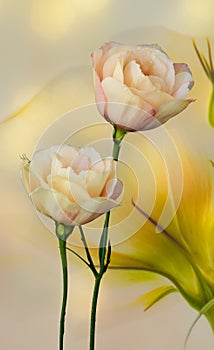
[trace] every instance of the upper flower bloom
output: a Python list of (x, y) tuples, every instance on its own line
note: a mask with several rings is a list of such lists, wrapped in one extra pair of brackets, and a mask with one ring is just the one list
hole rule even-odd
[(26, 157), (23, 158), (23, 172), (25, 183), (31, 198), (37, 210), (51, 218), (57, 222), (72, 226), (77, 225), (81, 225), (91, 221), (114, 207), (118, 206), (118, 202), (115, 201), (121, 193), (122, 185), (116, 178), (115, 163), (110, 159), (102, 160), (99, 154), (91, 147), (82, 148), (80, 150), (68, 145), (59, 146), (55, 145), (48, 149), (39, 151), (34, 154), (32, 161), (28, 161)]
[(95, 95), (98, 108), (102, 116), (111, 123), (118, 127), (129, 131), (153, 129), (162, 124), (185, 109), (192, 100), (185, 99), (187, 94), (194, 84), (192, 75), (187, 65), (183, 63), (173, 63), (162, 49), (156, 45), (125, 46), (114, 42), (111, 42), (104, 45), (92, 54), (92, 58), (95, 75)]

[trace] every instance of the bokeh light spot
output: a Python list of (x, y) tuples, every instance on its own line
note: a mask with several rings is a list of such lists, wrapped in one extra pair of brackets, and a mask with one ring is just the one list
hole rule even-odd
[(103, 10), (107, 5), (109, 1), (110, 0), (73, 0), (73, 4), (74, 4), (76, 9), (80, 11), (84, 11), (90, 13), (97, 12)]
[(72, 24), (75, 17), (74, 11), (75, 12), (73, 4), (70, 0), (36, 0), (38, 1), (33, 1), (31, 9), (31, 23), (34, 31), (38, 33), (42, 36), (48, 39), (53, 40), (59, 39), (68, 32)]

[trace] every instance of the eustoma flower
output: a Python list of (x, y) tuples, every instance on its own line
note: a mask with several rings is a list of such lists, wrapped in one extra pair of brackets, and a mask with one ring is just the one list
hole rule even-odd
[(187, 94), (193, 85), (193, 80), (192, 75), (187, 65), (183, 63), (173, 63), (159, 46), (154, 45), (125, 46), (117, 43), (111, 42), (104, 45), (99, 49), (92, 53), (92, 57), (95, 79), (95, 95), (98, 108), (100, 113), (105, 119), (118, 128), (130, 131), (153, 129), (169, 120), (187, 107), (193, 99), (186, 99)]
[(87, 147), (79, 150), (69, 145), (60, 146), (56, 145), (48, 149), (39, 151), (35, 153), (31, 162), (25, 162), (24, 171), (27, 187), (31, 198), (37, 210), (42, 213), (51, 218), (56, 222), (72, 226), (84, 224), (93, 220), (104, 213), (119, 205), (115, 200), (120, 194), (122, 189), (122, 185), (116, 178), (116, 174), (115, 165), (111, 159), (102, 160), (99, 154), (93, 148)]
[[(97, 286), (97, 293), (103, 275), (107, 269), (110, 259), (111, 250), (109, 241), (107, 249), (107, 235), (110, 210), (119, 205), (116, 201), (122, 190), (122, 183), (116, 179), (115, 163), (111, 158), (102, 160), (100, 155), (91, 147), (79, 149), (73, 147), (69, 145), (55, 145), (50, 148), (36, 152), (31, 162), (26, 156), (22, 156), (23, 162), (23, 175), (28, 192), (37, 210), (55, 221), (56, 225), (56, 234), (59, 240), (59, 246), (62, 265), (63, 277), (63, 296), (60, 322), (59, 341), (59, 350), (64, 350), (64, 327), (67, 301), (68, 285), (68, 276), (66, 248), (66, 241), (76, 225), (79, 226), (82, 241), (84, 245), (88, 262), (76, 253), (79, 258), (86, 263), (93, 273), (96, 279)], [(89, 222), (95, 219), (104, 213), (107, 213), (106, 219), (100, 246), (100, 272), (98, 273), (92, 260), (81, 225)]]

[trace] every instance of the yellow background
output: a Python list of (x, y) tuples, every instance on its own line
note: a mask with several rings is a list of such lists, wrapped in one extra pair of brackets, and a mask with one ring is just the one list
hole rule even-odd
[[(14, 349), (31, 350), (57, 349), (58, 325), (61, 291), (61, 273), (56, 239), (45, 228), (40, 222), (24, 190), (19, 173), (19, 154), (26, 152), (30, 157), (39, 138), (51, 122), (68, 110), (94, 102), (92, 80), (90, 65), (90, 53), (105, 42), (112, 40), (136, 44), (151, 40), (159, 42), (164, 46), (172, 59), (190, 63), (197, 83), (191, 95), (200, 99), (201, 103), (192, 109), (192, 114), (184, 112), (186, 116), (191, 115), (185, 120), (183, 116), (183, 128), (190, 130), (194, 117), (198, 123), (196, 128), (204, 128), (203, 137), (212, 132), (206, 124), (206, 112), (210, 87), (191, 47), (181, 43), (183, 38), (163, 29), (148, 29), (148, 26), (162, 26), (188, 36), (197, 38), (203, 49), (203, 41), (199, 38), (213, 35), (213, 24), (214, 2), (210, 0), (170, 0), (157, 1), (133, 0), (27, 0), (0, 0), (0, 16), (1, 70), (0, 89), (1, 93), (0, 118), (3, 122), (0, 127), (1, 157), (1, 239), (0, 252), (1, 286), (0, 290), (1, 318), (1, 328), (0, 349)], [(134, 279), (134, 275), (109, 272), (104, 281), (101, 291), (101, 301), (98, 317), (97, 350), (117, 349), (174, 350), (182, 349), (185, 336), (196, 314), (182, 299), (179, 295), (171, 295), (146, 313), (138, 306), (130, 305), (149, 285), (130, 283), (130, 279)], [(66, 336), (66, 349), (87, 350), (88, 332), (88, 319), (92, 280), (89, 272), (74, 258), (70, 256), (70, 284), (69, 305)], [(208, 323), (203, 318), (193, 331), (188, 348), (194, 350), (212, 350), (214, 344)], [(14, 118), (5, 121), (10, 115)], [(194, 130), (191, 135), (194, 141)], [(202, 120), (197, 116), (202, 114)]]

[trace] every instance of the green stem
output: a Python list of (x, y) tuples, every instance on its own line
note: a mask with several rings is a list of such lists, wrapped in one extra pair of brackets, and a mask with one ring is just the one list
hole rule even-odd
[(94, 264), (88, 247), (87, 243), (82, 226), (79, 226), (80, 236), (81, 234), (81, 239), (83, 243), (85, 250), (87, 258), (89, 263), (88, 265), (90, 268), (95, 277), (98, 275), (97, 271)]
[[(96, 317), (97, 307), (99, 292), (100, 286), (102, 278), (105, 272), (107, 271), (108, 265), (110, 261), (111, 248), (110, 243), (107, 251), (108, 231), (110, 216), (110, 211), (106, 213), (106, 217), (103, 230), (100, 241), (99, 248), (100, 267), (100, 271), (99, 272), (95, 278), (94, 291), (93, 290), (92, 305), (91, 310), (90, 331), (90, 339), (89, 348), (90, 350), (94, 350), (95, 348), (95, 339)], [(107, 255), (107, 260), (106, 258)]]
[(103, 230), (100, 241), (99, 248), (100, 267), (100, 269), (101, 271), (105, 264), (105, 262), (106, 250), (108, 238), (108, 231), (110, 216), (110, 211), (106, 213), (106, 216)]
[(94, 350), (95, 348), (95, 333), (96, 317), (97, 307), (99, 291), (102, 275), (99, 275), (95, 280), (93, 295), (92, 302), (91, 314), (90, 331), (90, 344), (89, 348), (90, 350)]
[(63, 295), (61, 311), (60, 323), (59, 340), (59, 350), (63, 350), (64, 339), (64, 335), (66, 308), (67, 303), (68, 285), (68, 275), (67, 264), (66, 245), (66, 241), (63, 240), (59, 238), (59, 247), (61, 259), (63, 275)]
[(73, 253), (71, 254), (73, 254), (77, 257), (89, 267), (90, 267), (90, 265), (85, 259), (72, 249), (67, 247), (66, 248), (67, 250), (71, 252)]
[(212, 127), (214, 127), (214, 83), (212, 86), (212, 90), (209, 103), (208, 112), (208, 116), (209, 122)]
[[(95, 278), (94, 290), (93, 292), (91, 312), (90, 331), (90, 337), (89, 350), (95, 350), (95, 338), (96, 318), (98, 299), (100, 286), (102, 278), (107, 269), (110, 262), (111, 252), (111, 247), (110, 240), (108, 244), (108, 232), (110, 216), (110, 211), (106, 213), (106, 216), (102, 234), (100, 240), (99, 249), (100, 270), (98, 274), (95, 268), (96, 274), (94, 274)], [(126, 134), (125, 130), (115, 127), (114, 126), (113, 141), (114, 143), (112, 156), (115, 161), (118, 161), (121, 143), (123, 139)], [(91, 267), (93, 268), (93, 260), (91, 264), (91, 260), (90, 253), (88, 256), (87, 242), (85, 241), (83, 233), (80, 226), (80, 231), (83, 243), (85, 247), (87, 256)]]

